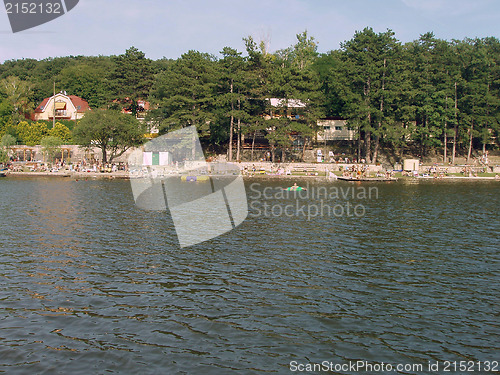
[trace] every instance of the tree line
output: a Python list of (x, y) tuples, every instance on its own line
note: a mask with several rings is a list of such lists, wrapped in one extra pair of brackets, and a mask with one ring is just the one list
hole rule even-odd
[[(500, 119), (500, 42), (494, 37), (446, 41), (427, 33), (408, 43), (401, 43), (391, 30), (378, 33), (367, 27), (334, 50), (319, 54), (317, 41), (306, 32), (297, 35), (297, 43), (287, 48), (270, 53), (265, 41), (256, 41), (252, 37), (244, 38), (245, 52), (226, 46), (218, 56), (190, 50), (177, 59), (151, 60), (133, 46), (120, 56), (71, 56), (41, 60), (27, 59), (7, 61), (0, 65), (0, 135), (9, 134), (23, 143), (23, 130), (27, 125), (25, 119), (43, 99), (52, 95), (54, 82), (57, 88), (87, 100), (93, 109), (119, 110), (125, 105), (136, 112), (138, 99), (148, 100), (152, 105), (145, 122), (147, 126), (157, 128), (161, 134), (184, 126), (195, 125), (206, 143), (215, 150), (227, 150), (230, 160), (241, 159), (243, 135), (252, 146), (252, 154), (258, 136), (265, 136), (273, 157), (284, 161), (290, 150), (303, 155), (306, 148), (314, 143), (318, 130), (317, 119), (338, 115), (345, 118), (349, 127), (356, 132), (358, 157), (375, 163), (384, 149), (400, 154), (409, 151), (423, 156), (436, 153), (453, 162), (458, 154), (471, 156), (474, 149), (495, 149), (499, 147)], [(269, 98), (280, 98), (278, 108), (271, 108)], [(273, 112), (294, 116), (264, 116)], [(74, 142), (83, 141), (82, 137), (74, 137)], [(134, 132), (134, 145), (139, 142)], [(74, 134), (83, 134), (81, 128)], [(291, 103), (301, 103), (298, 108)]]

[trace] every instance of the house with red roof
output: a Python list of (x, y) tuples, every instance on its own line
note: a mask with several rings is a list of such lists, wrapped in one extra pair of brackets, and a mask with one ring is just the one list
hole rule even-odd
[(121, 106), (121, 113), (128, 114), (136, 114), (136, 119), (143, 120), (151, 107), (149, 102), (142, 99), (133, 100), (128, 97), (123, 98), (125, 99), (116, 99), (112, 101), (120, 106)]
[(31, 119), (36, 121), (41, 120), (51, 120), (55, 117), (56, 120), (78, 120), (82, 118), (86, 112), (90, 110), (88, 102), (78, 96), (72, 95), (66, 95), (66, 93), (60, 92), (53, 96), (45, 99), (37, 106)]

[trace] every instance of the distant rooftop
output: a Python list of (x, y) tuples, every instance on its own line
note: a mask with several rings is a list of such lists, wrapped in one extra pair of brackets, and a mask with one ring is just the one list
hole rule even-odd
[(269, 99), (271, 106), (276, 107), (281, 107), (298, 108), (302, 108), (306, 107), (306, 104), (299, 100), (295, 99), (287, 99), (271, 98)]

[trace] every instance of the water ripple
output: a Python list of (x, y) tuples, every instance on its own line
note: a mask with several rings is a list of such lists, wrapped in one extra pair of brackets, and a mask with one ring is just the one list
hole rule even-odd
[[(365, 217), (316, 217), (308, 221), (298, 217), (250, 217), (234, 231), (195, 247), (180, 250), (169, 214), (142, 211), (135, 207), (127, 181), (5, 180), (0, 184), (2, 217), (0, 268), (0, 323), (0, 370), (12, 374), (118, 373), (123, 374), (191, 373), (222, 374), (289, 373), (289, 361), (345, 363), (350, 360), (393, 363), (426, 363), (430, 360), (498, 360), (500, 329), (498, 307), (500, 301), (499, 254), (498, 185), (493, 183), (455, 184), (433, 182), (379, 185), (379, 199), (355, 200), (366, 205)], [(270, 199), (269, 204), (284, 204), (280, 199)], [(276, 181), (265, 186), (280, 186)]]

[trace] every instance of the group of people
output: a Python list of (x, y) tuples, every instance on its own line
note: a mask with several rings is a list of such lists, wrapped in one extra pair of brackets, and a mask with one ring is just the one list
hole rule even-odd
[(345, 177), (359, 178), (364, 177), (366, 176), (368, 169), (368, 165), (353, 165), (350, 167), (343, 168), (341, 165), (340, 169), (342, 172), (342, 176)]
[(128, 167), (127, 163), (107, 163), (103, 164), (98, 161), (94, 161), (91, 163), (89, 163), (84, 160), (74, 164), (69, 165), (69, 171), (79, 172), (106, 173), (111, 173), (119, 171), (128, 171)]
[(324, 154), (322, 154), (321, 150), (318, 150), (317, 155), (317, 162), (320, 163), (324, 163), (327, 159), (329, 163), (336, 163), (340, 164), (343, 163), (347, 164), (357, 162), (361, 163), (365, 163), (367, 161), (364, 159), (357, 160), (354, 158), (350, 158), (343, 153), (340, 155), (336, 156), (334, 152), (330, 150), (328, 154), (328, 159), (327, 157), (326, 159)]
[[(469, 177), (478, 177), (477, 170), (476, 170), (471, 167), (467, 166), (463, 168), (462, 168), (461, 172), (464, 176)], [(482, 172), (486, 172), (485, 170)]]
[(481, 164), (487, 167), (489, 164), (488, 151), (485, 151), (481, 157), (479, 161)]
[[(279, 165), (275, 165), (273, 164), (268, 172), (273, 175), (281, 175), (283, 176), (292, 174), (290, 169), (286, 169)], [(252, 167), (244, 166), (243, 171), (242, 169), (242, 174), (248, 176), (252, 176), (258, 173), (261, 173), (262, 169), (263, 168), (257, 169), (254, 163), (253, 165), (252, 163)]]

